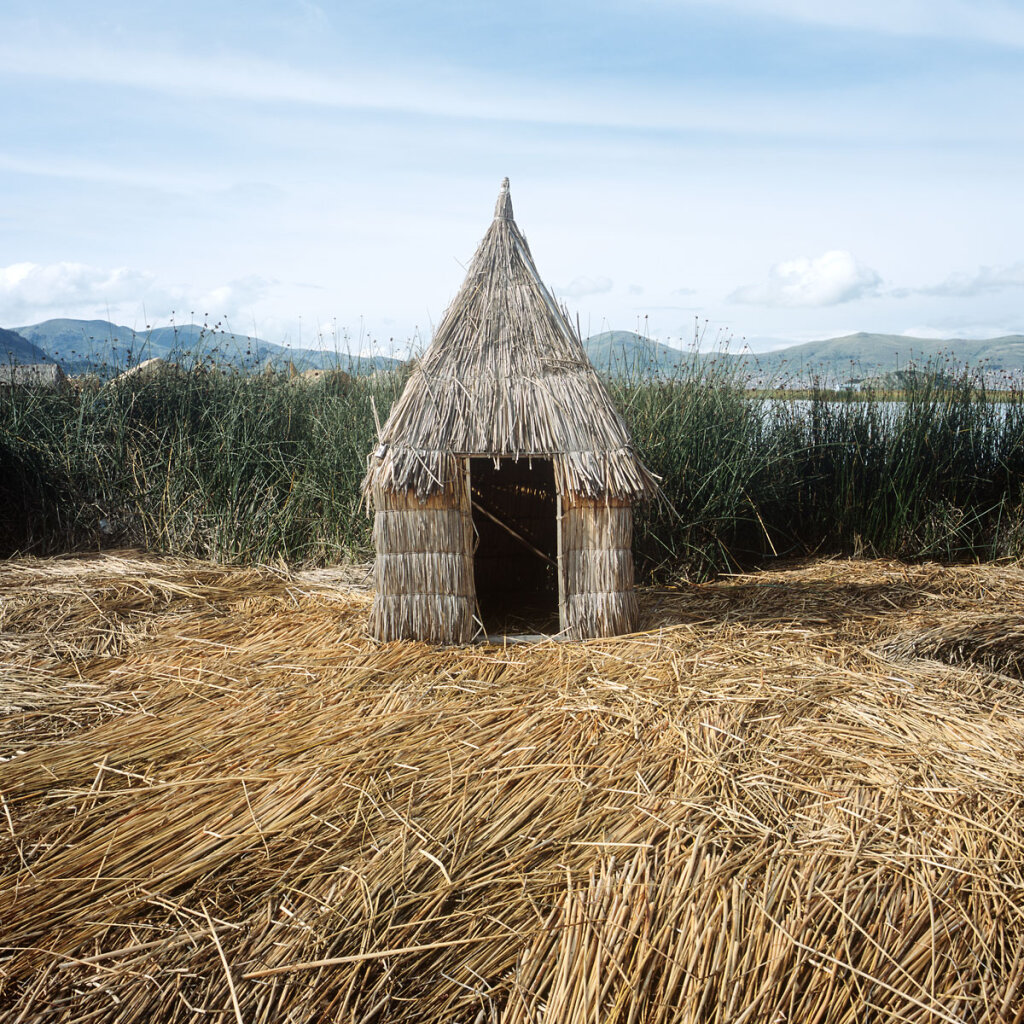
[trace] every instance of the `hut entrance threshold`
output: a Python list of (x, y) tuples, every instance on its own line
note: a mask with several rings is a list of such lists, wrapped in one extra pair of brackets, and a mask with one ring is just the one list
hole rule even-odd
[(530, 633), (553, 634), (559, 632), (557, 506), (553, 465), (550, 459), (502, 459), (497, 466), (491, 458), (471, 458), (470, 477), (473, 522), (476, 535), (474, 558), (474, 580), (481, 618), (487, 633)]

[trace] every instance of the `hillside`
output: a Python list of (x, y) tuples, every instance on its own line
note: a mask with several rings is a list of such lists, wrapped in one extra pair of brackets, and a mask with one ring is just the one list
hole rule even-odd
[(1024, 335), (1013, 335), (980, 341), (964, 339), (923, 339), (897, 335), (861, 333), (803, 344), (749, 358), (760, 368), (773, 372), (797, 373), (819, 371), (830, 375), (859, 378), (876, 374), (894, 372), (912, 362), (918, 365), (948, 359), (959, 365), (984, 366), (985, 370), (1024, 373)]
[[(152, 328), (141, 332), (103, 320), (55, 319), (0, 333), (0, 358), (22, 362), (59, 361), (69, 373), (122, 369), (154, 356), (186, 361), (199, 352), (244, 370), (258, 370), (269, 364), (283, 370), (290, 362), (298, 370), (338, 367), (357, 375), (396, 368), (401, 361), (384, 356), (353, 356), (327, 349), (295, 348), (229, 332), (214, 331), (195, 324)], [(816, 375), (838, 379), (859, 379), (900, 370), (912, 362), (919, 366), (948, 358), (957, 363), (1015, 375), (1024, 374), (1024, 334), (985, 340), (951, 339), (936, 340), (863, 332), (756, 354), (725, 354), (753, 378), (804, 378)], [(605, 331), (583, 340), (588, 356), (599, 371), (616, 376), (674, 376), (694, 360), (694, 354), (628, 331)]]
[(47, 361), (46, 353), (29, 340), (17, 332), (0, 328), (0, 362), (33, 363), (38, 363)]
[(127, 368), (149, 358), (158, 357), (175, 361), (188, 360), (198, 355), (210, 356), (218, 362), (250, 370), (260, 369), (268, 364), (281, 369), (292, 363), (298, 370), (339, 367), (351, 373), (360, 374), (394, 368), (400, 361), (383, 356), (363, 357), (337, 353), (332, 350), (285, 347), (259, 338), (212, 330), (195, 324), (154, 328), (138, 331), (103, 320), (55, 319), (20, 328), (19, 332), (42, 357), (60, 361), (71, 374), (89, 371), (109, 372)]
[(679, 371), (691, 358), (688, 353), (629, 331), (608, 331), (586, 338), (583, 344), (589, 358), (598, 371), (616, 376), (670, 376)]
[[(1016, 375), (1024, 373), (1024, 335), (1011, 335), (989, 340), (947, 339), (936, 340), (862, 332), (842, 337), (811, 342), (757, 354), (732, 352), (724, 357), (743, 365), (749, 374), (756, 376), (806, 377), (817, 374), (838, 379), (859, 378), (896, 372), (912, 363), (920, 366), (949, 359), (955, 365), (965, 365)], [(599, 371), (622, 376), (671, 376), (694, 359), (692, 354), (627, 331), (609, 331), (587, 338), (583, 343), (591, 360)], [(710, 352), (700, 357), (709, 358)]]

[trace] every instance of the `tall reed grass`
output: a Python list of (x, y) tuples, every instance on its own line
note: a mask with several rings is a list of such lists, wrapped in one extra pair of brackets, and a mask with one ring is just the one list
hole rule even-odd
[(774, 556), (811, 553), (880, 555), (912, 559), (983, 560), (1024, 555), (1024, 394), (1017, 388), (1001, 391), (996, 402), (977, 377), (964, 370), (947, 384), (939, 376), (922, 375), (919, 383), (899, 396), (848, 395), (818, 389), (804, 399), (777, 399), (746, 391), (734, 363), (693, 361), (672, 379), (643, 383), (623, 382), (613, 385), (649, 467), (662, 476), (667, 503), (651, 507), (638, 518), (637, 542), (641, 565), (656, 576), (682, 567), (699, 576)]
[[(1024, 395), (1014, 390), (995, 403), (968, 373), (940, 386), (929, 377), (902, 398), (842, 400), (821, 391), (804, 400), (776, 400), (746, 391), (733, 363), (694, 359), (669, 380), (609, 380), (646, 463), (663, 478), (665, 500), (639, 512), (635, 545), (642, 578), (703, 577), (782, 554), (862, 552), (913, 559), (972, 560), (1024, 555)], [(62, 394), (0, 389), (0, 553), (48, 553), (127, 544), (230, 562), (326, 563), (370, 554), (369, 521), (360, 506), (359, 484), (376, 434), (374, 413), (383, 418), (405, 382), (401, 373), (349, 378), (338, 373), (314, 384), (284, 376), (195, 371)]]
[(0, 395), (0, 550), (51, 553), (112, 544), (127, 544), (226, 561), (325, 563), (363, 555), (367, 547), (366, 521), (360, 510), (359, 485), (375, 431), (373, 405), (386, 409), (401, 390), (397, 375), (378, 375), (354, 382), (341, 373), (315, 383), (279, 376), (192, 372), (135, 380), (67, 396), (23, 391)]

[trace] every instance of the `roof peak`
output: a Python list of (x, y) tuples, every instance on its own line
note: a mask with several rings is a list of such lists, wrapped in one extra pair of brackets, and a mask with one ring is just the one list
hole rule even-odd
[(502, 182), (495, 208), (495, 219), (513, 220), (513, 212), (509, 190), (509, 178), (505, 177)]

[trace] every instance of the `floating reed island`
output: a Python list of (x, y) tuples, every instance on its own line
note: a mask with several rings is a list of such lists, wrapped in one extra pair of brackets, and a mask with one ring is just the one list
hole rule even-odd
[(542, 281), (526, 241), (515, 222), (506, 178), (496, 203), (495, 216), (472, 261), (465, 280), (379, 434), (363, 487), (375, 507), (376, 593), (369, 630), (382, 641), (403, 638), (458, 644), (486, 632), (526, 629), (581, 639), (631, 632), (637, 619), (632, 550), (632, 502), (657, 496), (657, 481), (638, 458), (625, 424), (585, 352), (579, 335)]
[(438, 648), (422, 643), (375, 644), (365, 633), (373, 599), (358, 575), (243, 569), (127, 555), (0, 563), (0, 1020), (44, 1022), (463, 1022), (467, 1024), (680, 1022), (1014, 1022), (1024, 1017), (1024, 635), (1024, 569), (824, 560), (674, 589), (638, 591), (638, 633), (609, 640)]

